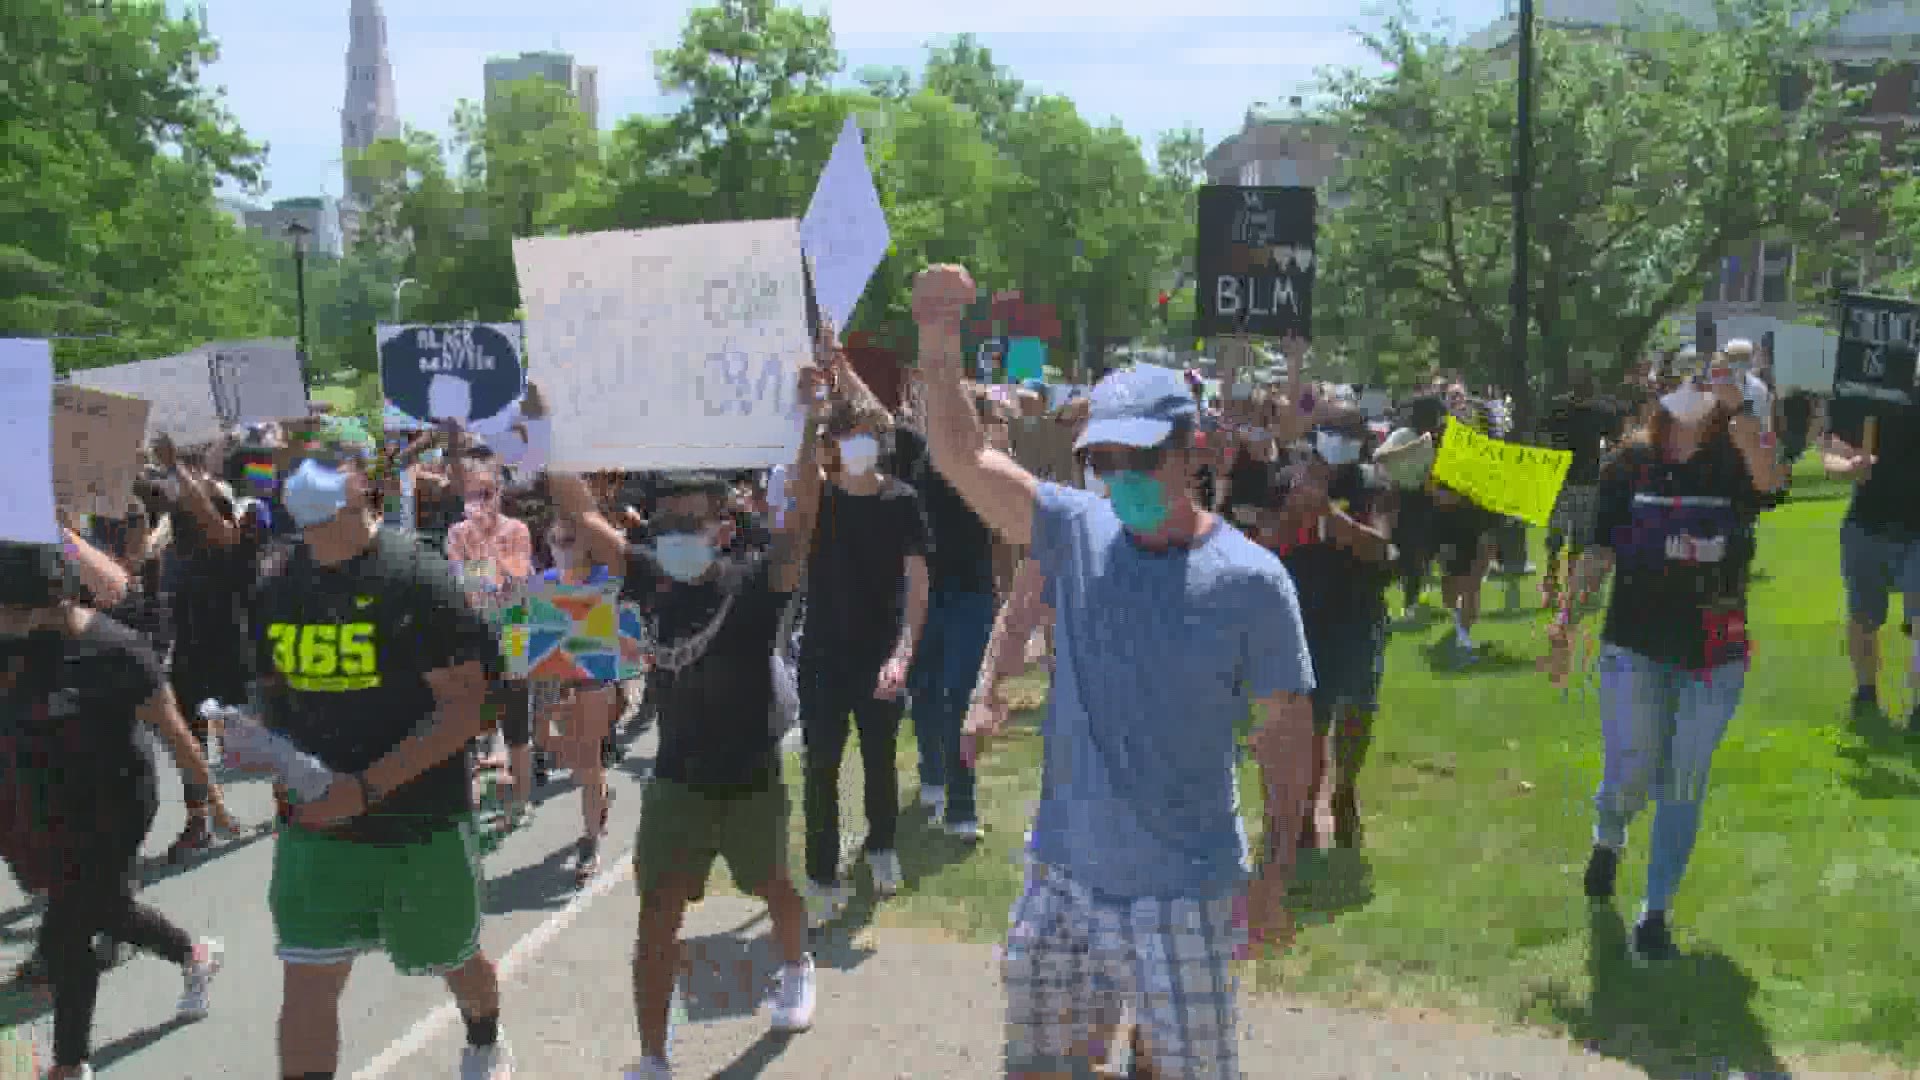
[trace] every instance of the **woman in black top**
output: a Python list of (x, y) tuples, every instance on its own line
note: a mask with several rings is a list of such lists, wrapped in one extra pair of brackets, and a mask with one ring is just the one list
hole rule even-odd
[(1636, 954), (1653, 958), (1672, 951), (1667, 913), (1693, 850), (1712, 756), (1738, 706), (1749, 659), (1745, 612), (1749, 568), (1754, 555), (1754, 520), (1778, 478), (1774, 457), (1761, 446), (1757, 420), (1738, 414), (1742, 394), (1718, 356), (1706, 379), (1689, 381), (1663, 397), (1651, 424), (1610, 459), (1600, 472), (1594, 529), (1552, 630), (1550, 666), (1557, 681), (1566, 677), (1573, 624), (1583, 600), (1612, 568), (1618, 569), (1601, 636), (1600, 690), (1605, 748), (1604, 774), (1596, 796), (1595, 840), (1585, 876), (1585, 893), (1594, 900), (1610, 899), (1628, 825), (1651, 795), (1657, 804), (1650, 843), (1646, 908), (1633, 936)]
[(194, 940), (157, 912), (134, 901), (135, 859), (158, 808), (156, 767), (145, 726), (162, 735), (182, 770), (206, 792), (213, 811), (225, 815), (222, 801), (195, 739), (182, 720), (157, 657), (135, 632), (72, 601), (78, 587), (58, 548), (0, 542), (0, 855), (25, 888), (48, 897), (37, 944), (54, 1000), (54, 1080), (89, 1076), (90, 1034), (100, 971), (92, 945), (97, 934), (145, 949), (181, 966), (186, 980), (178, 1014), (192, 1021), (206, 1016), (208, 986), (221, 961), (218, 943)]

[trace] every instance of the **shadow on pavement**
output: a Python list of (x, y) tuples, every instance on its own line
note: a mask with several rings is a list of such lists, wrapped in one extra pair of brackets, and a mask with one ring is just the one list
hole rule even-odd
[(764, 919), (757, 919), (735, 930), (688, 938), (682, 943), (684, 971), (681, 1000), (688, 1022), (699, 1023), (715, 1020), (752, 1017), (771, 991), (781, 963), (770, 934), (764, 933), (745, 939), (740, 934), (757, 926)]
[(1692, 1080), (1697, 1077), (1742, 1074), (1753, 1080), (1784, 1080), (1791, 1074), (1777, 1056), (1751, 1005), (1758, 985), (1734, 960), (1711, 948), (1682, 948), (1674, 958), (1641, 969), (1629, 956), (1627, 923), (1611, 904), (1594, 904), (1590, 910), (1589, 995), (1587, 1002), (1572, 1001), (1562, 990), (1548, 993), (1548, 1005), (1588, 1050), (1635, 1066), (1655, 1080)]
[(787, 1048), (793, 1036), (769, 1032), (764, 1034), (734, 1060), (713, 1074), (713, 1080), (744, 1080), (761, 1076)]
[(516, 911), (535, 910), (559, 910), (578, 893), (573, 874), (568, 867), (574, 853), (574, 845), (570, 842), (565, 846), (551, 853), (539, 862), (521, 866), (502, 876), (488, 876), (483, 910), (486, 915), (497, 915)]
[(1852, 766), (1846, 777), (1848, 784), (1864, 800), (1894, 800), (1920, 797), (1920, 736), (1911, 735), (1903, 725), (1898, 725), (1878, 706), (1852, 706), (1846, 727), (1857, 741), (1847, 741), (1838, 748), (1838, 754)]
[(195, 1022), (176, 1017), (161, 1024), (134, 1032), (94, 1049), (90, 1061), (96, 1073), (103, 1071), (117, 1062), (133, 1056), (178, 1030)]

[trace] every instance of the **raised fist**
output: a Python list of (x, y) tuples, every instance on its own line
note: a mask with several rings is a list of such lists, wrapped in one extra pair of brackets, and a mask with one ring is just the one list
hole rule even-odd
[(942, 264), (928, 267), (917, 276), (914, 289), (913, 312), (917, 324), (938, 326), (958, 326), (965, 309), (977, 299), (976, 285), (964, 266)]

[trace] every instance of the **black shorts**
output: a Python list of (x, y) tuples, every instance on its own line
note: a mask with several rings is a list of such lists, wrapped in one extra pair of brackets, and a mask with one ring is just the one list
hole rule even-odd
[(1448, 577), (1464, 577), (1472, 574), (1478, 562), (1483, 539), (1496, 522), (1496, 516), (1476, 505), (1436, 506), (1432, 523), (1432, 544), (1443, 556), (1443, 574)]
[(532, 728), (529, 689), (525, 681), (496, 678), (492, 686), (490, 701), (498, 711), (498, 725), (508, 747), (517, 748), (529, 745), (532, 738)]

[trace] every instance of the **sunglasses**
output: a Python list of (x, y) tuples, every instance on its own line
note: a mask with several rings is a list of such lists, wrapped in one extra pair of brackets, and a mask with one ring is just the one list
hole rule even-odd
[(1150, 473), (1158, 471), (1166, 459), (1167, 448), (1163, 446), (1145, 448), (1091, 448), (1080, 451), (1080, 455), (1084, 464), (1099, 474), (1106, 475), (1122, 472)]

